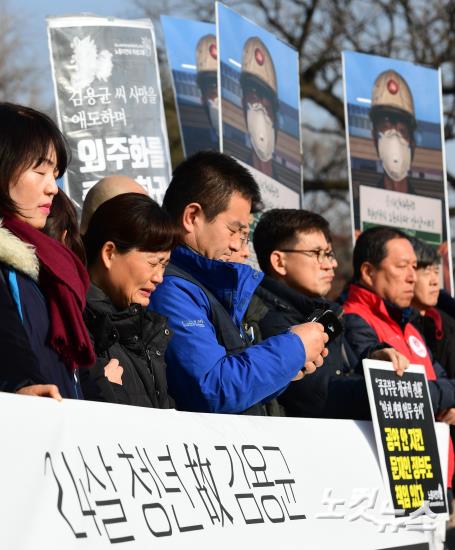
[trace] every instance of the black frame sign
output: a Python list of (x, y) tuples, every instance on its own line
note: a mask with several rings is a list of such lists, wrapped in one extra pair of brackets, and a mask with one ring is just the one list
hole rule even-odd
[(364, 360), (363, 364), (380, 464), (384, 481), (389, 490), (396, 516), (406, 516), (426, 505), (434, 514), (447, 514), (446, 486), (443, 476), (435, 429), (434, 418), (424, 366), (418, 365), (411, 365), (401, 378), (396, 374), (391, 363), (380, 361)]

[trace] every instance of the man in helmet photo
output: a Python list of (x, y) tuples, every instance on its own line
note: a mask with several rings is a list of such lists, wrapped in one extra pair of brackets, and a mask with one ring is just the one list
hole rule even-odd
[(446, 185), (443, 143), (443, 130), (441, 84), (441, 76), (438, 70), (413, 63), (355, 52), (343, 52), (343, 70), (345, 90), (346, 123), (349, 161), (352, 223), (355, 238), (370, 227), (380, 225), (393, 227), (420, 238), (438, 249), (443, 259), (444, 288), (450, 288), (451, 269), (449, 265), (448, 242), (448, 214), (446, 210)]
[(232, 156), (249, 167), (263, 190), (266, 207), (277, 206), (298, 207), (301, 199), (302, 177), (302, 161), (300, 116), (299, 63), (297, 50), (221, 3), (217, 3), (217, 29), (221, 127), (220, 145), (223, 152)]
[[(217, 65), (218, 56), (215, 24), (169, 16), (162, 16), (161, 20), (168, 62), (171, 72), (177, 119), (183, 152), (185, 158), (201, 150), (219, 150), (219, 139)], [(171, 142), (177, 138), (175, 127), (170, 137)]]
[(215, 140), (218, 140), (219, 132), (219, 104), (217, 80), (217, 47), (216, 36), (213, 34), (206, 34), (199, 39), (196, 48), (196, 53), (197, 83), (201, 92), (201, 100), (209, 121)]
[(257, 37), (251, 37), (244, 43), (240, 81), (242, 92), (242, 106), (246, 125), (251, 146), (251, 165), (255, 168), (274, 178), (273, 157), (275, 150), (278, 122), (278, 104), (277, 79), (274, 64), (270, 53), (263, 41)]
[[(414, 97), (407, 80), (398, 72), (392, 69), (378, 70), (372, 79), (369, 103), (370, 107), (362, 117), (362, 124), (354, 120), (355, 130), (350, 130), (350, 147), (352, 179), (354, 227), (357, 236), (361, 233), (365, 214), (361, 202), (362, 188), (365, 195), (369, 186), (387, 191), (441, 199), (440, 190), (426, 172), (431, 172), (435, 157), (435, 150), (425, 149), (425, 163), (430, 157), (430, 168), (423, 167), (425, 173), (421, 178), (418, 174), (422, 173), (422, 150), (419, 158), (416, 160), (417, 146), (417, 121)], [(375, 223), (387, 224), (383, 217)], [(417, 161), (412, 174), (413, 163)]]
[(416, 122), (413, 97), (410, 89), (404, 78), (393, 70), (386, 70), (376, 78), (372, 92), (371, 108), (369, 114), (372, 125), (372, 135), (378, 156), (382, 162), (384, 173), (380, 186), (386, 189), (405, 193), (411, 191), (408, 176), (416, 146), (414, 134), (416, 127)]

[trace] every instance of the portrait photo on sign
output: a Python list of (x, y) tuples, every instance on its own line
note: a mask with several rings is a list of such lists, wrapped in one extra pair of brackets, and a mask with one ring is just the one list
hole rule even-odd
[(72, 160), (66, 175), (66, 190), (79, 210), (88, 191), (101, 178), (118, 173), (134, 178), (152, 198), (161, 202), (170, 179), (171, 168), (167, 133), (153, 27), (151, 21), (139, 21), (87, 16), (65, 16), (47, 19), (50, 52), (57, 111), (60, 126), (68, 141), (72, 154)]
[(299, 89), (298, 54), (295, 50), (268, 32), (218, 2), (217, 7), (217, 23), (220, 63), (220, 86), (222, 129), (222, 150), (277, 182), (289, 190), (300, 195), (301, 185), (300, 106)]
[(201, 150), (219, 150), (219, 106), (217, 76), (217, 52), (216, 29), (215, 24), (176, 18), (168, 16), (161, 16), (161, 22), (165, 38), (168, 63), (171, 71), (174, 94), (184, 154), (186, 158)]
[(378, 225), (394, 227), (420, 239), (436, 248), (442, 259), (441, 282), (446, 289), (451, 289), (451, 257), (448, 221), (447, 190), (442, 119), (440, 71), (408, 62), (353, 52), (343, 52), (343, 67), (345, 94), (345, 107), (353, 230), (354, 237), (370, 227)]

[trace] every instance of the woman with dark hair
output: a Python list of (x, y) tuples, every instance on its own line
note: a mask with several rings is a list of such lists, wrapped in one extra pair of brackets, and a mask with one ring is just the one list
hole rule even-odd
[(83, 240), (86, 249), (87, 263), (92, 284), (88, 292), (85, 319), (94, 344), (97, 361), (93, 368), (81, 372), (81, 381), (85, 397), (89, 399), (157, 408), (167, 408), (171, 406), (167, 391), (164, 355), (170, 333), (164, 317), (147, 310), (151, 294), (163, 279), (163, 274), (176, 240), (176, 230), (167, 213), (148, 196), (135, 193), (125, 193), (108, 200), (99, 206), (91, 218)]
[(43, 229), (44, 233), (59, 241), (68, 248), (73, 251), (84, 264), (86, 263), (85, 250), (80, 235), (76, 209), (70, 198), (66, 195), (62, 189), (58, 189), (53, 201), (50, 214)]
[(92, 346), (82, 317), (89, 280), (83, 264), (71, 251), (42, 232), (57, 192), (56, 178), (62, 176), (66, 169), (68, 161), (67, 145), (63, 136), (53, 121), (45, 115), (33, 109), (8, 103), (0, 103), (0, 215), (2, 219), (0, 230), (0, 347), (2, 354), (0, 365), (0, 390), (32, 395), (78, 398), (82, 396), (77, 374), (79, 366), (90, 366), (95, 360)]
[(440, 288), (440, 268), (441, 258), (436, 248), (413, 236), (411, 240), (417, 259), (417, 278), (414, 290), (414, 296), (411, 305), (420, 313), (412, 321), (424, 337), (427, 345), (431, 351), (435, 360), (439, 362), (446, 371), (450, 378), (455, 378), (455, 321), (443, 311), (437, 307)]

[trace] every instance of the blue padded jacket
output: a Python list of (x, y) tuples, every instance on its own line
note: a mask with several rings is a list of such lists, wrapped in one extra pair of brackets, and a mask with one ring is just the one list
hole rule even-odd
[[(305, 350), (300, 338), (293, 333), (287, 332), (269, 338), (238, 353), (228, 354), (223, 346), (217, 340), (216, 329), (212, 321), (210, 302), (202, 288), (187, 280), (174, 275), (165, 275), (164, 281), (152, 295), (150, 308), (167, 317), (174, 334), (167, 348), (166, 357), (169, 392), (174, 398), (178, 409), (198, 412), (239, 413), (281, 391), (299, 371), (305, 362)], [(242, 320), (252, 296), (263, 275), (246, 265), (207, 259), (185, 246), (180, 246), (172, 253), (171, 262), (188, 273), (210, 291), (226, 309), (240, 333)]]

